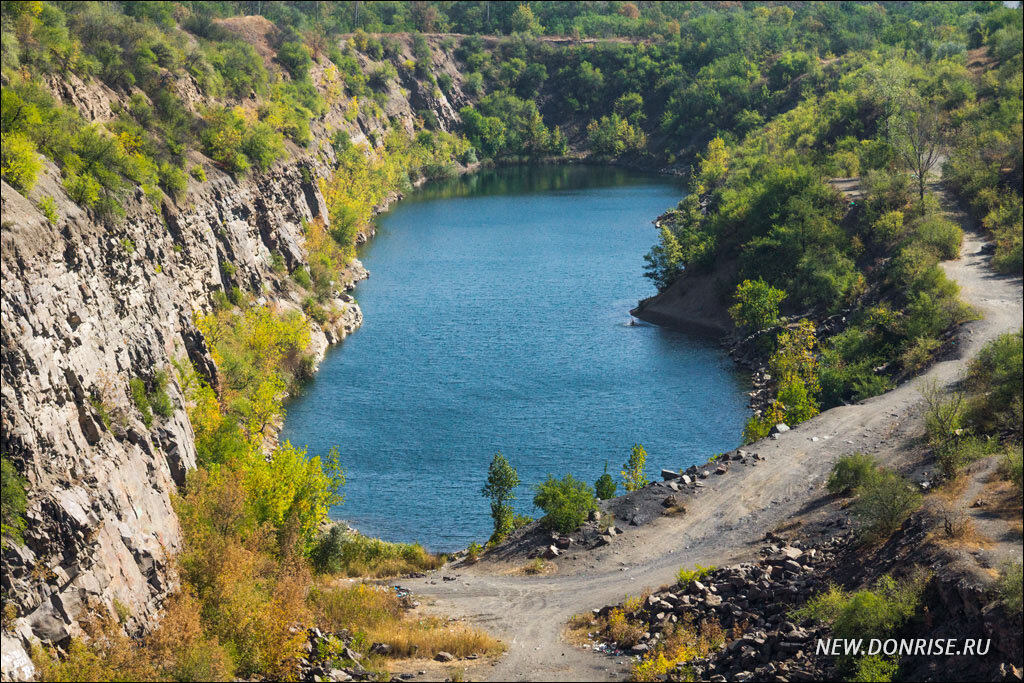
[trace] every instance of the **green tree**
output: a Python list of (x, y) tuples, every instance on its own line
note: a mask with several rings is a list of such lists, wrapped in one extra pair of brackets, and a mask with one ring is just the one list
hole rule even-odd
[(734, 296), (735, 304), (729, 308), (729, 313), (736, 325), (747, 332), (754, 332), (767, 329), (775, 325), (778, 321), (780, 304), (786, 297), (786, 292), (769, 285), (760, 279), (755, 281), (745, 280), (737, 286)]
[(623, 464), (622, 474), (625, 489), (630, 492), (639, 490), (648, 483), (645, 473), (645, 469), (647, 457), (647, 453), (642, 445), (638, 444), (634, 444), (627, 462)]
[(617, 485), (610, 473), (608, 471), (608, 464), (606, 460), (603, 474), (599, 477), (595, 483), (595, 489), (597, 497), (602, 500), (606, 500), (615, 497), (617, 492)]
[(515, 489), (519, 486), (520, 482), (516, 469), (512, 467), (502, 453), (498, 452), (493, 457), (489, 467), (487, 480), (481, 491), (482, 495), (491, 500), (491, 514), (494, 521), (494, 531), (490, 540), (498, 543), (514, 529), (514, 513), (510, 501), (515, 499)]
[(524, 33), (532, 35), (537, 35), (543, 33), (543, 27), (529, 6), (525, 4), (520, 4), (513, 13), (509, 21), (510, 32), (515, 33)]
[(590, 512), (596, 508), (595, 495), (593, 490), (587, 483), (576, 480), (570, 473), (559, 480), (550, 475), (545, 482), (537, 485), (533, 503), (546, 513), (541, 522), (544, 527), (562, 533), (571, 533), (580, 527), (587, 518)]
[(682, 273), (684, 269), (683, 257), (683, 249), (675, 235), (668, 225), (662, 224), (660, 228), (659, 242), (644, 257), (646, 263), (644, 276), (652, 280), (659, 292), (665, 291)]

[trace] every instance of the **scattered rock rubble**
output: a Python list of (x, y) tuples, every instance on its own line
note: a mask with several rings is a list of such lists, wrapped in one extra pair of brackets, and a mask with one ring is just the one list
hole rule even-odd
[[(727, 642), (721, 649), (704, 658), (692, 660), (685, 665), (701, 680), (719, 681), (782, 680), (829, 680), (831, 659), (815, 657), (814, 641), (825, 635), (827, 628), (791, 621), (788, 613), (825, 587), (824, 573), (833, 565), (837, 550), (849, 540), (847, 535), (830, 538), (813, 545), (795, 541), (790, 545), (771, 544), (762, 548), (760, 561), (722, 567), (684, 588), (677, 585), (650, 595), (637, 615), (647, 628), (640, 641), (630, 648), (612, 646), (611, 650), (641, 656), (655, 649), (667, 626), (687, 620), (698, 626), (715, 623), (726, 631)], [(594, 611), (596, 616), (606, 616), (615, 606), (608, 606)], [(668, 679), (679, 679), (684, 673), (682, 664)], [(768, 540), (779, 540), (769, 534)]]

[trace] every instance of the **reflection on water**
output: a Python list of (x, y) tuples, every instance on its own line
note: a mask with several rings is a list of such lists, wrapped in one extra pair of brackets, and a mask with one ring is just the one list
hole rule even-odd
[(489, 536), (489, 508), (479, 492), (492, 454), (502, 450), (518, 469), (523, 484), (516, 502), (519, 511), (533, 515), (531, 487), (548, 475), (569, 472), (592, 483), (604, 469), (617, 473), (635, 441), (646, 445), (652, 475), (662, 467), (684, 467), (737, 444), (746, 411), (744, 385), (727, 358), (711, 342), (649, 325), (629, 325), (628, 308), (654, 291), (642, 275), (642, 256), (657, 237), (651, 220), (681, 198), (681, 188), (670, 179), (613, 168), (570, 166), (500, 168), (420, 190), (382, 217), (378, 234), (361, 256), (373, 275), (355, 293), (365, 313), (365, 326), (329, 354), (316, 378), (290, 403), (283, 436), (318, 453), (339, 445), (348, 477), (345, 506), (333, 511), (365, 532), (393, 540), (422, 540), (432, 549), (452, 550)]

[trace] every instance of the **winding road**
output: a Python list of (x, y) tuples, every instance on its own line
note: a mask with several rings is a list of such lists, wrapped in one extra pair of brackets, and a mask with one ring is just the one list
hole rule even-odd
[[(961, 328), (958, 357), (935, 364), (927, 372), (887, 393), (856, 404), (834, 408), (773, 439), (767, 439), (747, 447), (766, 459), (755, 467), (734, 466), (726, 476), (707, 478), (704, 492), (688, 501), (686, 515), (662, 518), (642, 527), (628, 527), (611, 545), (597, 550), (571, 552), (557, 560), (557, 573), (538, 576), (524, 575), (514, 567), (488, 561), (466, 568), (446, 567), (422, 579), (401, 582), (431, 604), (427, 609), (463, 618), (505, 640), (509, 651), (488, 671), (473, 671), (492, 680), (613, 680), (619, 678), (631, 662), (573, 647), (562, 635), (570, 616), (619, 601), (625, 596), (672, 582), (679, 566), (722, 564), (750, 559), (766, 532), (811, 515), (825, 499), (824, 483), (835, 459), (852, 451), (870, 452), (890, 467), (906, 464), (908, 440), (921, 433), (922, 387), (932, 380), (945, 387), (962, 376), (967, 362), (986, 342), (1003, 333), (1020, 329), (1023, 311), (1021, 278), (998, 275), (991, 270), (981, 235), (967, 231), (959, 259), (942, 264), (949, 276), (960, 284), (962, 297), (984, 317)], [(457, 578), (444, 582), (442, 575)]]

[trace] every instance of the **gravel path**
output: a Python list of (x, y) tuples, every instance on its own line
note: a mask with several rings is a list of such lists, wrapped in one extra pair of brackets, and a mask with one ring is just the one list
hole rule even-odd
[[(927, 373), (885, 394), (851, 406), (835, 407), (775, 439), (761, 441), (748, 447), (766, 459), (753, 467), (734, 466), (727, 475), (710, 477), (702, 493), (688, 501), (686, 515), (662, 518), (642, 527), (627, 527), (612, 545), (593, 551), (577, 551), (557, 560), (558, 573), (541, 576), (515, 574), (512, 567), (486, 562), (464, 569), (445, 568), (423, 579), (402, 582), (431, 604), (429, 609), (464, 618), (505, 640), (509, 650), (490, 670), (490, 680), (613, 680), (621, 678), (630, 661), (574, 648), (561, 635), (570, 616), (622, 600), (623, 596), (672, 582), (680, 565), (721, 564), (750, 558), (765, 532), (810, 516), (825, 502), (823, 484), (834, 459), (853, 451), (871, 452), (889, 465), (902, 465), (908, 456), (904, 445), (920, 430), (921, 387), (932, 379), (945, 386), (961, 376), (967, 363), (990, 338), (1022, 327), (1022, 290), (1020, 278), (996, 275), (989, 267), (990, 257), (982, 254), (983, 239), (975, 233), (966, 233), (960, 259), (943, 264), (947, 274), (961, 285), (962, 297), (985, 317), (962, 328), (958, 358), (935, 364)], [(441, 581), (441, 574), (458, 576), (454, 581)]]

